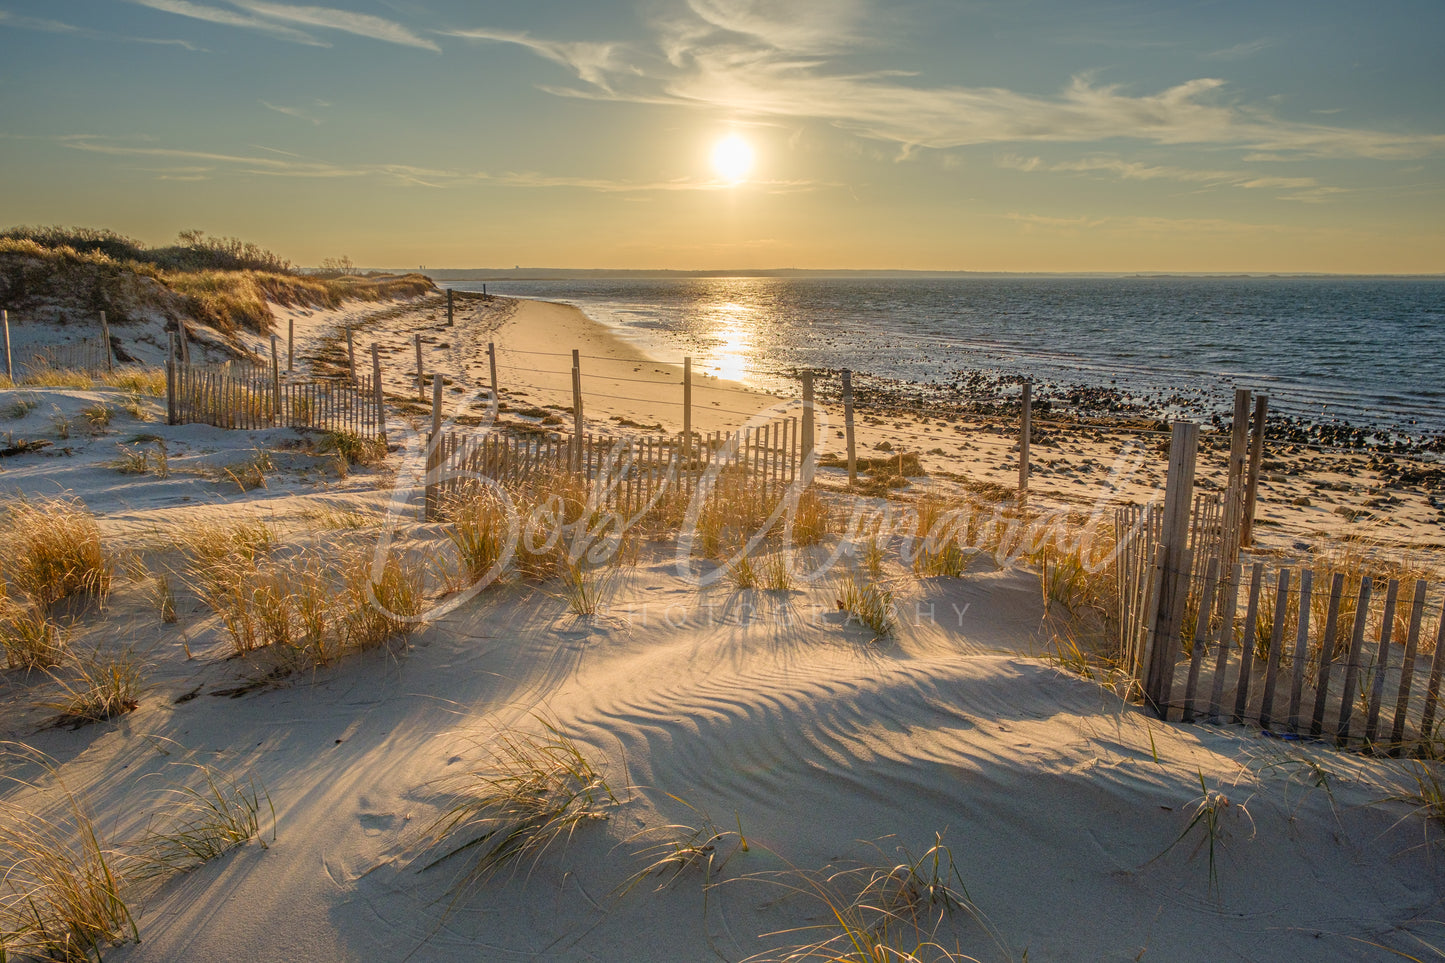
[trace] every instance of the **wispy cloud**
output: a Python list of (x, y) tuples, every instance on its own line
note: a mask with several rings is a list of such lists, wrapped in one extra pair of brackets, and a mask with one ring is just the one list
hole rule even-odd
[[(668, 181), (635, 181), (547, 174), (533, 171), (494, 172), (430, 168), (404, 164), (341, 164), (309, 158), (284, 150), (255, 144), (253, 155), (120, 142), (88, 134), (58, 137), (60, 144), (72, 149), (121, 157), (145, 158), (175, 162), (163, 168), (140, 168), (170, 179), (193, 180), (226, 174), (306, 179), (329, 179), (379, 177), (421, 187), (442, 188), (485, 185), (540, 189), (571, 189), (613, 194), (639, 194), (693, 191), (707, 192), (734, 189), (733, 183), (719, 179), (682, 178)], [(749, 188), (769, 193), (792, 193), (838, 187), (832, 183), (808, 180), (751, 181)]]
[(259, 31), (284, 40), (311, 46), (330, 46), (300, 30), (257, 17), (239, 13), (233, 10), (193, 3), (188, 0), (128, 0), (133, 3), (160, 11), (217, 24)]
[(254, 0), (232, 0), (234, 5), (260, 17), (308, 26), (339, 31), (384, 42), (440, 52), (440, 48), (434, 41), (422, 37), (403, 25), (380, 17), (327, 7), (311, 6), (294, 6)]
[(444, 35), (465, 39), (510, 44), (521, 46), (540, 56), (570, 69), (584, 82), (609, 93), (611, 88), (608, 76), (610, 72), (626, 69), (617, 54), (619, 48), (616, 44), (596, 42), (545, 41), (534, 38), (524, 32), (478, 29), (445, 31)]
[(310, 114), (301, 108), (274, 104), (262, 99), (260, 103), (269, 110), (316, 125), (322, 124), (322, 120)]
[(1242, 42), (1227, 48), (1209, 52), (1201, 55), (1201, 59), (1214, 60), (1235, 60), (1249, 57), (1275, 46), (1275, 41), (1267, 39), (1255, 39), (1257, 40)]
[(905, 148), (952, 148), (980, 144), (1084, 142), (1125, 139), (1161, 145), (1203, 145), (1302, 157), (1412, 158), (1445, 151), (1445, 135), (1400, 133), (1282, 120), (1266, 107), (1234, 104), (1222, 78), (1202, 77), (1143, 94), (1081, 74), (1052, 97), (999, 88), (930, 85), (906, 71), (851, 71), (846, 55), (858, 42), (854, 25), (869, 20), (865, 0), (848, 0), (839, 19), (828, 19), (836, 4), (815, 0), (785, 5), (755, 0), (689, 0), (687, 15), (657, 21), (654, 52), (637, 50), (623, 60), (605, 44), (594, 45), (609, 55), (580, 57), (574, 45), (484, 29), (456, 33), (519, 44), (570, 69), (584, 86), (542, 88), (563, 96), (696, 107), (751, 119), (813, 119)]
[(1168, 165), (1154, 165), (1112, 157), (1089, 157), (1048, 163), (1038, 156), (1027, 157), (1005, 154), (995, 159), (998, 167), (1028, 172), (1107, 174), (1117, 179), (1142, 181), (1161, 180), (1198, 184), (1210, 187), (1230, 187), (1244, 189), (1287, 190), (1293, 193), (1281, 195), (1281, 199), (1317, 202), (1337, 194), (1345, 193), (1347, 189), (1324, 186), (1313, 176), (1269, 176), (1241, 170), (1218, 170), (1185, 168)]
[(191, 51), (198, 51), (202, 49), (185, 40), (168, 38), (154, 38), (113, 34), (95, 30), (55, 20), (18, 15), (8, 11), (0, 10), (0, 26), (75, 36), (90, 39), (115, 42), (178, 46)]

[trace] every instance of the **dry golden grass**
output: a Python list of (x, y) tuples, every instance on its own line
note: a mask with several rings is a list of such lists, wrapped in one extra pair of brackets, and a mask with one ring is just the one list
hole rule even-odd
[(36, 497), (11, 500), (5, 509), (4, 530), (8, 543), (4, 575), (11, 595), (22, 595), (41, 606), (49, 606), (69, 596), (83, 594), (103, 600), (110, 590), (113, 565), (104, 550), (95, 518), (77, 497)]
[(0, 604), (0, 646), (4, 649), (7, 667), (15, 669), (44, 669), (59, 665), (65, 660), (66, 648), (59, 627), (52, 622), (43, 609), (32, 603), (17, 603), (5, 598)]
[(284, 560), (237, 553), (225, 558), (222, 572), (203, 569), (194, 586), (204, 603), (218, 614), (237, 654), (251, 657), (270, 677), (333, 664), (346, 654), (376, 648), (394, 639), (404, 639), (421, 627), (415, 619), (423, 608), (423, 574), (417, 565), (392, 554), (377, 567), (371, 553), (362, 547), (342, 547), (335, 549), (307, 548)]
[(101, 837), (86, 804), (59, 781), (53, 761), (25, 747), (10, 747), (8, 751), (22, 765), (40, 763), (54, 788), (12, 777), (6, 777), (16, 788), (43, 805), (51, 814), (0, 800), (0, 958), (14, 957), (61, 961), (87, 961), (115, 942), (140, 939), (137, 927), (123, 896), (119, 854)]
[(97, 651), (75, 659), (63, 669), (50, 673), (60, 689), (58, 695), (43, 702), (42, 707), (57, 711), (62, 724), (79, 725), (103, 721), (125, 714), (137, 708), (144, 688), (143, 666), (133, 651), (128, 650), (103, 655)]
[(429, 827), (430, 849), (450, 846), (423, 868), (427, 869), (464, 852), (474, 856), (459, 881), (459, 890), (480, 883), (499, 871), (539, 859), (553, 846), (566, 841), (585, 823), (608, 819), (607, 809), (619, 803), (606, 781), (578, 746), (554, 722), (538, 716), (539, 734), (503, 730), (488, 742), (490, 758), (461, 777), (453, 778), (443, 788), (450, 800), (447, 810)]

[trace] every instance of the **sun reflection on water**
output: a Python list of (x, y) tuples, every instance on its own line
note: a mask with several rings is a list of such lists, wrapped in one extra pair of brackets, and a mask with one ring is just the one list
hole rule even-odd
[(734, 301), (721, 301), (705, 305), (703, 312), (710, 329), (704, 335), (710, 346), (706, 368), (709, 374), (725, 380), (743, 380), (750, 370), (750, 361), (754, 346), (754, 309)]

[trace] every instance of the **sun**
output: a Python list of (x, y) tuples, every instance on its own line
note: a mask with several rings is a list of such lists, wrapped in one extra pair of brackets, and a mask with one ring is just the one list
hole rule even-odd
[(714, 146), (711, 157), (713, 169), (721, 178), (734, 184), (744, 181), (752, 169), (754, 160), (754, 150), (748, 142), (736, 134), (731, 134), (721, 140)]

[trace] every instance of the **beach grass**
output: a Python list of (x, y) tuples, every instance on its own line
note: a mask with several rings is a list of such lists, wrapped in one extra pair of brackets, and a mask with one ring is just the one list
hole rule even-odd
[(444, 790), (451, 802), (428, 829), (429, 848), (443, 851), (422, 869), (426, 870), (463, 853), (471, 857), (457, 887), (463, 889), (485, 881), (498, 872), (540, 859), (547, 851), (571, 838), (585, 823), (609, 819), (608, 810), (619, 803), (611, 788), (583, 751), (554, 721), (536, 716), (540, 732), (502, 731), (489, 741), (490, 759), (483, 765), (447, 782)]
[(177, 804), (164, 815), (164, 829), (151, 829), (141, 845), (141, 870), (136, 874), (145, 877), (162, 877), (189, 871), (256, 838), (265, 846), (261, 826), (263, 809), (270, 814), (272, 841), (275, 837), (276, 816), (274, 804), (264, 787), (251, 780), (244, 783), (226, 776), (210, 766), (196, 764), (191, 767), (199, 774), (199, 786), (183, 786), (166, 790), (166, 796)]
[(122, 856), (102, 837), (86, 804), (59, 780), (54, 761), (24, 746), (7, 747), (7, 753), (21, 766), (37, 762), (54, 788), (13, 776), (4, 777), (16, 789), (43, 803), (53, 799), (56, 805), (44, 807), (50, 814), (0, 799), (0, 953), (20, 959), (30, 958), (75, 963), (101, 957), (103, 948), (124, 940), (139, 941), (139, 930), (123, 895)]
[(13, 498), (6, 507), (3, 527), (8, 543), (9, 559), (4, 571), (11, 595), (23, 595), (38, 605), (47, 606), (74, 595), (86, 595), (103, 600), (110, 590), (113, 566), (104, 549), (96, 519), (78, 498), (63, 496)]
[(848, 572), (837, 585), (837, 599), (839, 607), (849, 615), (849, 621), (855, 620), (871, 630), (879, 638), (891, 635), (896, 625), (897, 617), (893, 590), (884, 581), (876, 580), (856, 572)]
[(51, 675), (59, 690), (58, 694), (43, 701), (41, 706), (59, 712), (58, 723), (76, 726), (108, 720), (130, 712), (137, 708), (145, 688), (145, 666), (130, 648), (116, 652), (103, 654), (97, 651), (77, 656)]

